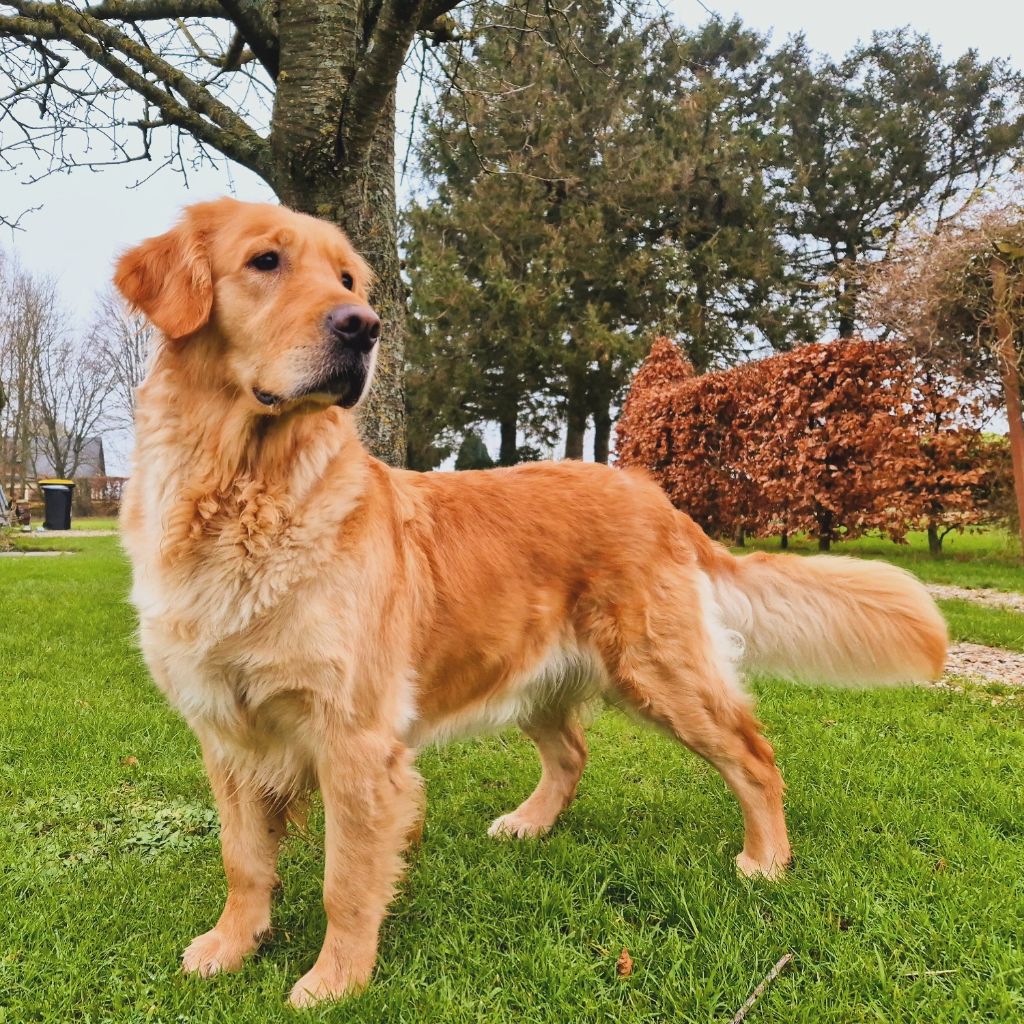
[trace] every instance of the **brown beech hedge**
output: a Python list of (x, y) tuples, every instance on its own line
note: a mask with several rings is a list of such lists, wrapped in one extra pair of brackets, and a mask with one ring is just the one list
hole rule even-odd
[(617, 457), (620, 466), (641, 466), (655, 475), (673, 501), (713, 536), (812, 534), (826, 551), (834, 540), (877, 530), (899, 542), (910, 528), (927, 528), (934, 552), (947, 532), (998, 519), (1006, 503), (1008, 463), (1002, 443), (981, 434), (981, 410), (963, 383), (928, 372), (904, 346), (856, 339), (813, 344), (725, 371), (697, 375), (672, 341), (659, 337), (635, 377), (617, 428)]

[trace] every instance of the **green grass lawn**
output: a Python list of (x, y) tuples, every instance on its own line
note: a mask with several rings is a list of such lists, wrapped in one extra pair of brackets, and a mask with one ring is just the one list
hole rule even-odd
[[(525, 796), (538, 776), (533, 750), (513, 734), (426, 752), (420, 760), (430, 799), (427, 831), (384, 935), (376, 981), (362, 998), (309, 1014), (309, 1020), (377, 1022), (727, 1022), (780, 955), (793, 950), (797, 961), (750, 1013), (751, 1024), (1015, 1021), (1024, 1018), (1024, 695), (997, 689), (836, 691), (759, 681), (760, 709), (789, 785), (787, 804), (797, 862), (789, 878), (778, 884), (744, 882), (731, 867), (742, 838), (739, 810), (714, 772), (665, 738), (610, 712), (600, 716), (591, 733), (592, 755), (579, 798), (550, 839), (523, 844), (496, 843), (483, 835), (489, 821)], [(241, 974), (203, 981), (178, 974), (178, 956), (193, 934), (213, 925), (224, 894), (213, 808), (195, 742), (150, 683), (132, 644), (133, 616), (124, 602), (128, 572), (115, 538), (77, 540), (80, 553), (62, 558), (0, 559), (0, 815), (0, 907), (0, 1022), (266, 1022), (303, 1020), (283, 1005), (290, 986), (314, 960), (322, 933), (320, 825), (286, 843), (274, 940)], [(618, 979), (613, 964), (624, 945), (636, 961), (632, 977)], [(981, 629), (966, 613), (954, 629)]]
[(73, 517), (71, 527), (72, 530), (113, 530), (118, 528), (118, 522), (116, 517), (110, 517), (90, 516), (88, 517)]

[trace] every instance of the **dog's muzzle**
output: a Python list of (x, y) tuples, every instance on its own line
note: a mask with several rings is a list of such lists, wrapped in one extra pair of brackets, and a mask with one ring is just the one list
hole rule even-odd
[(333, 308), (327, 315), (326, 324), (330, 345), (325, 374), (313, 389), (335, 397), (335, 404), (349, 409), (358, 403), (366, 391), (376, 363), (376, 354), (381, 328), (379, 316), (367, 305), (347, 304)]
[(325, 343), (322, 367), (306, 385), (289, 395), (281, 395), (255, 388), (252, 393), (259, 403), (273, 409), (284, 402), (319, 396), (328, 399), (331, 403), (347, 409), (357, 405), (367, 390), (375, 368), (377, 351), (381, 328), (379, 317), (369, 306), (349, 304), (333, 308), (325, 318)]

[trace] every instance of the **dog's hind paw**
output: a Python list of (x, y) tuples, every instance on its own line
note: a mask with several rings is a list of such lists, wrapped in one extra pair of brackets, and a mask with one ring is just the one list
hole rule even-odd
[(488, 828), (488, 835), (493, 838), (506, 839), (524, 839), (541, 837), (550, 831), (551, 825), (546, 823), (533, 821), (514, 811), (497, 818)]

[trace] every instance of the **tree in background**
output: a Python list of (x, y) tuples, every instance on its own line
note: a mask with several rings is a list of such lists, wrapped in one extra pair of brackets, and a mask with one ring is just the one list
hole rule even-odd
[(465, 435), (460, 446), (455, 463), (455, 470), (472, 470), (493, 468), (494, 463), (480, 434), (473, 430), (469, 430)]
[(690, 33), (635, 7), (586, 0), (569, 6), (562, 32), (587, 61), (557, 62), (557, 33), (528, 15), (498, 34), (496, 6), (481, 4), (465, 24), (463, 87), (444, 90), (429, 116), (420, 161), (432, 190), (408, 216), (409, 268), (419, 311), (409, 364), (417, 388), (439, 378), (457, 385), (430, 402), (411, 401), (429, 414), (425, 437), (457, 436), (468, 424), (487, 419), (503, 424), (502, 462), (515, 460), (516, 430), (550, 439), (552, 410), (567, 424), (566, 455), (579, 458), (587, 420), (595, 425), (595, 457), (605, 459), (612, 412), (649, 331), (662, 331), (681, 340), (698, 371), (730, 363), (768, 345), (783, 349), (816, 332), (823, 316), (845, 337), (859, 324), (860, 266), (882, 257), (909, 216), (941, 222), (975, 190), (1003, 177), (1024, 151), (1024, 78), (1004, 61), (981, 61), (973, 51), (947, 63), (927, 38), (902, 30), (878, 34), (837, 62), (818, 57), (797, 37), (772, 54), (763, 38), (717, 19)]
[(1024, 354), (1024, 205), (1016, 201), (1002, 204), (979, 202), (937, 231), (913, 230), (906, 232), (891, 256), (867, 281), (868, 310), (872, 320), (909, 343), (938, 376), (955, 373), (985, 389), (1005, 411), (1008, 425), (1018, 522), (1024, 524), (1024, 435), (1021, 401), (1022, 372), (1020, 363)]
[(940, 369), (931, 362), (914, 359), (914, 403), (921, 421), (921, 463), (903, 480), (902, 497), (909, 514), (918, 520), (927, 533), (929, 552), (934, 558), (941, 554), (944, 539), (949, 533), (999, 520), (1005, 520), (1002, 481), (1010, 479), (1005, 442), (985, 436), (982, 429), (986, 411), (985, 404), (975, 388), (948, 368)]
[[(685, 32), (641, 5), (584, 0), (567, 6), (561, 24), (525, 12), (512, 22), (502, 5), (481, 4), (468, 24), (460, 87), (445, 90), (425, 118), (421, 165), (432, 190), (408, 215), (408, 265), (416, 314), (409, 351), (412, 390), (432, 391), (428, 401), (411, 396), (411, 415), (422, 409), (430, 423), (413, 431), (433, 438), (485, 419), (500, 424), (502, 464), (517, 460), (517, 433), (550, 441), (553, 410), (568, 424), (566, 456), (579, 458), (588, 417), (595, 425), (595, 458), (606, 461), (613, 411), (651, 327), (684, 334), (697, 366), (730, 359), (767, 337), (781, 342), (792, 329), (786, 260), (760, 170), (770, 145), (764, 134), (768, 79), (760, 62), (765, 40), (733, 23), (712, 22), (697, 33)], [(559, 58), (564, 45), (583, 56), (571, 64)]]
[(0, 434), (4, 479), (14, 496), (34, 480), (36, 458), (42, 454), (57, 475), (71, 477), (77, 472), (85, 446), (98, 432), (113, 382), (112, 372), (103, 354), (91, 340), (77, 340), (70, 331), (70, 318), (60, 305), (54, 280), (30, 273), (12, 262), (0, 266), (0, 389), (9, 399), (0, 412)]
[(973, 50), (948, 63), (927, 37), (902, 29), (878, 33), (837, 62), (813, 54), (801, 36), (786, 43), (771, 60), (776, 81), (775, 130), (781, 149), (776, 170), (788, 194), (787, 229), (798, 243), (796, 259), (808, 278), (829, 295), (825, 304), (832, 326), (842, 338), (852, 336), (863, 323), (858, 303), (862, 285), (857, 267), (885, 255), (903, 224), (914, 215), (939, 224), (979, 189), (1006, 175), (1024, 156), (1024, 76), (1003, 60), (982, 61)]
[(105, 404), (113, 383), (110, 367), (100, 354), (62, 333), (49, 338), (37, 354), (36, 376), (37, 380), (36, 412), (38, 425), (36, 441), (39, 453), (45, 457), (57, 477), (72, 478), (77, 475), (87, 443), (95, 437), (102, 420)]
[(66, 325), (59, 311), (55, 285), (52, 280), (36, 277), (12, 261), (6, 261), (0, 268), (0, 386), (6, 398), (0, 417), (0, 441), (5, 482), (12, 496), (22, 491), (31, 478), (37, 424), (39, 385), (38, 370), (42, 356), (53, 338), (62, 335)]
[(111, 391), (106, 406), (107, 419), (113, 426), (123, 429), (132, 429), (134, 422), (135, 392), (145, 377), (153, 334), (153, 330), (146, 319), (126, 308), (119, 296), (110, 288), (99, 295), (88, 334), (88, 345), (109, 376)]

